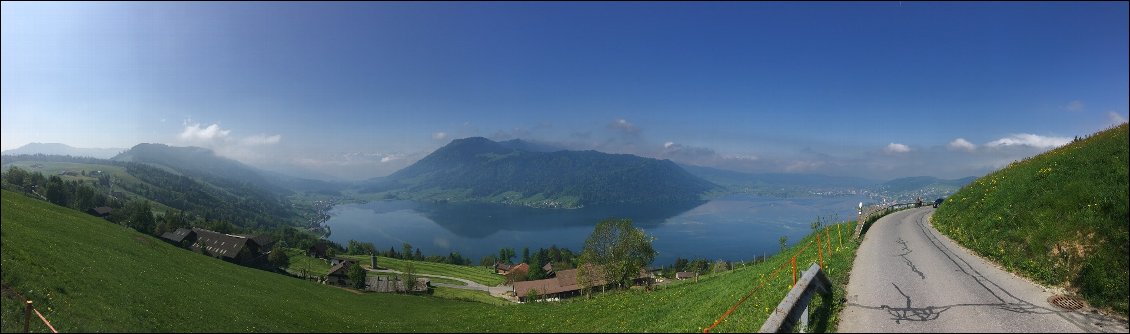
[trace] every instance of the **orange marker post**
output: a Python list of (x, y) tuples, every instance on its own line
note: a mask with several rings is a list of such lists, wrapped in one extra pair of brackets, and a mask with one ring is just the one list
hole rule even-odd
[(816, 243), (818, 251), (818, 255), (821, 268), (825, 268), (822, 253), (822, 245), (820, 241), (820, 237), (818, 232), (814, 234), (816, 234)]

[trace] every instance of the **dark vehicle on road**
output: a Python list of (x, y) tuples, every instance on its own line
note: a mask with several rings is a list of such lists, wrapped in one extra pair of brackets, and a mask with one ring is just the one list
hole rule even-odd
[(937, 198), (933, 203), (933, 208), (937, 208), (940, 204), (941, 205), (944, 200), (944, 198)]

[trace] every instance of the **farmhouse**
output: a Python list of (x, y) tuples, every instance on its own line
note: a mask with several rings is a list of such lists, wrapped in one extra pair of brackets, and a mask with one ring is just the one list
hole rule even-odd
[(496, 273), (502, 275), (506, 275), (517, 265), (499, 262), (496, 262), (494, 266)]
[(162, 238), (176, 245), (189, 248), (195, 251), (218, 257), (227, 261), (252, 266), (264, 264), (266, 257), (260, 251), (260, 246), (251, 238), (235, 235), (230, 235), (199, 228), (180, 228), (174, 231), (163, 234)]
[(183, 247), (188, 247), (195, 242), (196, 238), (196, 234), (192, 229), (184, 228), (178, 228), (177, 230), (164, 233), (161, 237), (166, 240), (176, 245)]
[[(556, 277), (539, 280), (518, 282), (514, 282), (514, 291), (519, 300), (525, 302), (527, 299), (532, 289), (539, 299), (560, 298), (575, 296), (580, 294), (583, 287), (582, 281), (578, 269), (568, 269), (556, 271)], [(642, 269), (636, 279), (637, 283), (645, 282), (653, 277)], [(609, 284), (601, 278), (589, 283), (588, 286), (593, 287), (599, 287)], [(591, 270), (595, 272), (594, 276), (598, 277), (603, 276), (599, 273), (602, 267), (594, 265), (585, 265)]]
[(324, 258), (327, 256), (328, 246), (323, 243), (317, 243), (310, 246), (307, 250), (307, 255), (312, 257), (319, 258)]
[(348, 272), (351, 266), (357, 265), (356, 261), (345, 259), (335, 258), (327, 275), (326, 282), (328, 284), (343, 285), (348, 285)]
[(108, 217), (112, 213), (113, 209), (109, 207), (103, 206), (101, 207), (97, 207), (86, 210), (86, 213), (90, 214), (97, 217), (104, 218)]
[(509, 266), (507, 266), (505, 270), (499, 270), (499, 272), (507, 278), (507, 282), (508, 284), (526, 279), (529, 270), (529, 266), (525, 263), (520, 263), (520, 264)]
[(678, 272), (675, 274), (675, 278), (679, 280), (689, 279), (694, 278), (697, 276), (697, 272)]

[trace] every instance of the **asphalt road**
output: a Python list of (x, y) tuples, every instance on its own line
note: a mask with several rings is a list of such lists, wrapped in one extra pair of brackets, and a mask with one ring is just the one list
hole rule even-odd
[(929, 221), (934, 209), (928, 207), (901, 211), (880, 219), (868, 231), (856, 257), (847, 289), (847, 304), (840, 316), (839, 332), (1127, 332), (1126, 321), (1106, 318), (1090, 309), (1069, 311), (1057, 308), (1046, 301), (1054, 291), (1007, 272), (968, 251), (934, 229)]

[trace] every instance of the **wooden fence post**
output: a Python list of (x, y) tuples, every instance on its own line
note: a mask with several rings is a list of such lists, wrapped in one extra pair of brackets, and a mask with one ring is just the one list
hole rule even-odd
[(30, 300), (26, 300), (25, 315), (25, 320), (24, 333), (29, 333), (30, 317), (33, 308), (32, 303), (34, 303)]
[(842, 247), (842, 224), (843, 223), (835, 225), (837, 226), (837, 230), (839, 245), (841, 249)]
[(824, 263), (822, 254), (822, 250), (823, 246), (821, 245), (819, 233), (815, 233), (816, 237), (816, 244), (818, 251), (818, 255), (820, 263), (820, 267), (822, 268), (824, 267)]
[(826, 227), (825, 230), (825, 238), (829, 252), (830, 255), (832, 251), (831, 242), (829, 230), (829, 227)]
[(793, 285), (795, 285), (797, 280), (797, 275), (796, 258), (794, 255), (791, 259), (791, 263), (793, 280)]

